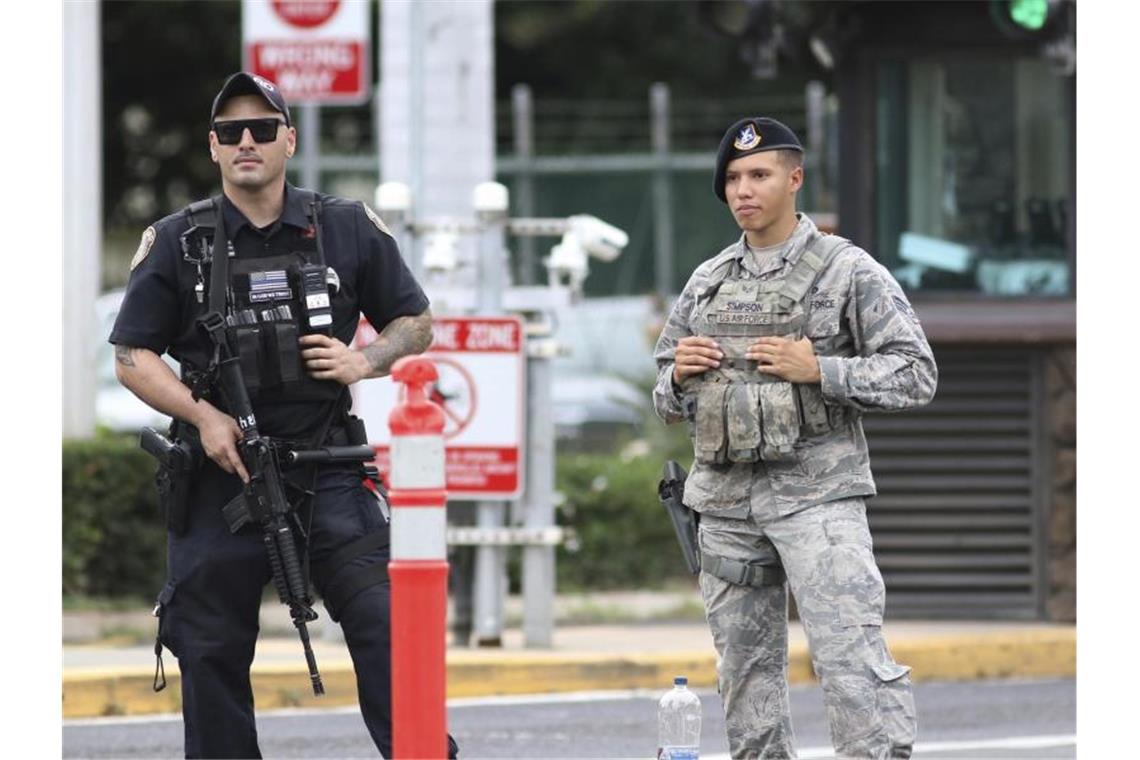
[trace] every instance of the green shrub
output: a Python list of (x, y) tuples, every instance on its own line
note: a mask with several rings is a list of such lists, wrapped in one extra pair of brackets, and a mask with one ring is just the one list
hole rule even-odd
[(63, 594), (69, 596), (132, 597), (152, 599), (162, 584), (165, 568), (166, 535), (153, 480), (155, 461), (139, 448), (136, 437), (102, 435), (91, 439), (65, 440), (63, 444), (62, 469), (62, 573)]
[[(664, 460), (674, 457), (687, 466), (692, 456), (684, 426), (665, 427), (655, 419), (647, 422), (644, 438), (613, 443), (614, 451), (603, 453), (564, 453), (557, 456), (556, 483), (565, 500), (559, 509), (558, 523), (572, 530), (573, 539), (557, 549), (557, 577), (559, 590), (634, 588), (660, 588), (673, 579), (689, 579), (668, 518), (655, 493)], [(161, 586), (165, 571), (166, 536), (153, 480), (155, 461), (139, 448), (135, 437), (104, 435), (91, 439), (63, 442), (63, 594), (68, 597), (151, 600)], [(518, 551), (511, 552), (512, 589), (518, 590)]]
[(558, 587), (564, 590), (628, 588), (659, 588), (672, 578), (686, 578), (688, 574), (669, 519), (655, 494), (663, 463), (655, 456), (623, 457), (615, 455), (581, 454), (558, 458), (557, 487), (566, 499), (560, 509), (559, 523), (573, 530), (574, 540), (559, 547), (557, 561)]

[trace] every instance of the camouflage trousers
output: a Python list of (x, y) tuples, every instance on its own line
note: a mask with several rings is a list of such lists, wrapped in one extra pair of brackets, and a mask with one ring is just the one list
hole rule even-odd
[(916, 733), (916, 715), (908, 668), (893, 661), (881, 631), (885, 597), (882, 578), (874, 561), (863, 499), (837, 500), (771, 520), (733, 519), (701, 515), (699, 539), (702, 557), (714, 555), (754, 565), (783, 565), (788, 584), (753, 587), (731, 583), (702, 571), (699, 582), (718, 658), (718, 685), (724, 707), (731, 755), (734, 759), (795, 758), (794, 737), (788, 699), (787, 664), (787, 588), (794, 595), (807, 636), (814, 669), (822, 685), (833, 744), (839, 758), (909, 758)]

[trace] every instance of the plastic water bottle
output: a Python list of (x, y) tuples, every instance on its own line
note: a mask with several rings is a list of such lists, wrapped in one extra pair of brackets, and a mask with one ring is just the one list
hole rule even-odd
[(683, 676), (674, 677), (674, 688), (663, 696), (659, 703), (658, 717), (659, 739), (658, 760), (698, 760), (702, 713), (699, 697), (687, 689), (687, 678)]

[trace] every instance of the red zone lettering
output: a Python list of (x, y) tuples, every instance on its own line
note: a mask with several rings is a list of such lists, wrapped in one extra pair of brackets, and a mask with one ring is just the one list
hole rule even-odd
[[(520, 351), (520, 333), (519, 324), (512, 320), (482, 320), (477, 322), (436, 317), (433, 321), (433, 342), (427, 351), (432, 352), (448, 351), (453, 352), (465, 351), (495, 353), (516, 353)], [(377, 338), (377, 332), (362, 316), (353, 343), (354, 347), (361, 348), (370, 344)]]

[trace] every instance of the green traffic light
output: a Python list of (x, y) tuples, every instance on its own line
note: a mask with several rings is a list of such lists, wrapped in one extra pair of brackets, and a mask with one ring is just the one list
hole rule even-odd
[(1048, 15), (1048, 0), (1010, 0), (1009, 7), (1009, 16), (1019, 26), (1032, 30), (1038, 30), (1043, 27)]

